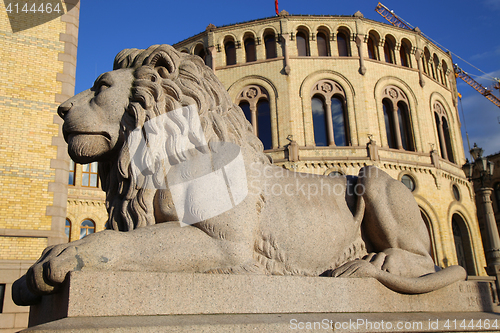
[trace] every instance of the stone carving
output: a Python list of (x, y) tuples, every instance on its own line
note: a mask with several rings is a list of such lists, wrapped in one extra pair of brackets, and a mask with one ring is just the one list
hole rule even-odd
[(272, 165), (264, 154), (262, 144), (253, 133), (240, 108), (233, 103), (221, 83), (199, 57), (178, 52), (166, 44), (142, 50), (128, 49), (117, 54), (113, 71), (100, 75), (92, 88), (73, 97), (60, 106), (58, 112), (64, 120), (63, 131), (70, 156), (78, 163), (99, 162), (99, 171), (109, 213), (108, 230), (90, 235), (78, 241), (48, 247), (41, 257), (13, 287), (13, 298), (17, 304), (34, 304), (43, 295), (57, 292), (69, 271), (94, 270), (219, 273), (352, 277), (373, 277), (392, 290), (405, 293), (424, 293), (466, 278), (463, 268), (454, 266), (441, 270), (435, 266), (429, 254), (430, 241), (417, 204), (404, 185), (374, 167), (364, 167), (357, 177), (301, 175)]

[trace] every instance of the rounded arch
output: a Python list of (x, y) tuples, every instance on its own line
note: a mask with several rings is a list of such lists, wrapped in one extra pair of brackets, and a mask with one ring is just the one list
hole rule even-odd
[(97, 227), (96, 223), (92, 220), (88, 218), (87, 218), (82, 221), (81, 221), (79, 226), (80, 232), (80, 239), (88, 235), (96, 232)]
[[(272, 138), (273, 148), (277, 148), (282, 146), (278, 133), (279, 133), (279, 126), (277, 110), (278, 92), (275, 85), (268, 79), (264, 77), (260, 76), (247, 76), (242, 78), (241, 78), (235, 82), (228, 88), (228, 92), (232, 100), (236, 103), (238, 99), (238, 95), (245, 87), (250, 86), (259, 86), (265, 89), (268, 95), (269, 99), (270, 114), (271, 120), (271, 124)], [(285, 141), (287, 139), (282, 139)]]
[(337, 28), (336, 32), (336, 36), (338, 56), (352, 56), (350, 44), (351, 36), (351, 29), (344, 25), (342, 25)]
[(355, 104), (354, 105), (355, 92), (354, 88), (350, 81), (344, 76), (337, 72), (325, 70), (310, 73), (303, 81), (300, 86), (299, 95), (301, 97), (302, 105), (303, 124), (304, 142), (306, 146), (314, 146), (314, 141), (312, 117), (312, 106), (311, 108), (312, 91), (314, 84), (322, 80), (331, 80), (339, 84), (345, 93), (345, 105), (348, 121), (351, 145), (358, 145), (359, 141), (357, 127)]
[(423, 220), (429, 234), (430, 242), (430, 253), (435, 265), (439, 266), (439, 261), (437, 257), (436, 244), (435, 235), (435, 231), (433, 226), (434, 224), (426, 210), (420, 206), (419, 207), (421, 214), (422, 220)]
[(227, 35), (224, 37), (223, 48), (224, 46), (225, 60), (225, 66), (229, 66), (237, 64), (236, 42), (238, 40), (232, 35)]
[(379, 33), (375, 30), (371, 29), (373, 30), (370, 30), (367, 36), (367, 43), (368, 57), (371, 59), (376, 60), (380, 60), (379, 49), (378, 45), (379, 46), (381, 38)]
[(327, 34), (331, 37), (333, 33), (333, 31), (330, 26), (324, 24), (320, 24), (312, 27), (311, 31), (319, 32), (323, 32)]
[(310, 33), (311, 29), (307, 26), (303, 24), (302, 24), (298, 26), (297, 27), (295, 31), (295, 38), (297, 55), (300, 56), (309, 56), (311, 55), (310, 48)]
[(386, 34), (384, 37), (384, 47), (383, 45), (384, 53), (384, 58), (385, 62), (393, 64), (396, 64), (395, 57), (396, 38), (391, 34)]
[(265, 58), (268, 59), (272, 59), (277, 58), (278, 54), (277, 51), (278, 53), (277, 41), (278, 35), (277, 31), (273, 28), (268, 27), (263, 30), (262, 35), (262, 40), (264, 45), (265, 51)]
[(455, 251), (456, 257), (458, 264), (466, 269), (468, 275), (478, 275), (477, 264), (475, 259), (474, 250), (472, 239), (470, 231), (470, 227), (467, 222), (463, 215), (458, 211), (452, 214), (450, 223), (451, 225), (451, 229), (455, 246)]
[(316, 33), (316, 43), (318, 54), (318, 56), (331, 56), (331, 50), (330, 45), (331, 35), (332, 37), (329, 27), (328, 27), (324, 25), (320, 25), (315, 29)]
[(72, 238), (71, 236), (74, 225), (70, 218), (66, 217), (65, 222), (65, 234), (67, 238), (67, 241), (70, 242)]
[(406, 38), (402, 38), (400, 44), (399, 56), (400, 58), (400, 65), (405, 67), (412, 68), (411, 54), (412, 50), (412, 44), (410, 40)]
[(248, 31), (243, 34), (243, 39), (242, 37), (245, 56), (245, 62), (252, 62), (257, 60), (256, 44), (257, 44), (254, 32), (250, 31)]
[(374, 90), (374, 98), (376, 102), (377, 112), (378, 117), (379, 135), (378, 139), (382, 146), (388, 146), (388, 143), (386, 135), (384, 114), (382, 102), (384, 98), (384, 91), (387, 86), (394, 86), (401, 90), (407, 96), (409, 119), (413, 135), (414, 151), (422, 151), (423, 144), (422, 143), (420, 124), (419, 120), (417, 116), (419, 114), (418, 101), (413, 91), (406, 82), (396, 77), (387, 76), (379, 79), (375, 85)]
[(423, 69), (425, 74), (430, 75), (430, 70), (429, 65), (430, 67), (430, 61), (431, 57), (430, 52), (427, 46), (424, 47), (423, 56), (422, 54)]

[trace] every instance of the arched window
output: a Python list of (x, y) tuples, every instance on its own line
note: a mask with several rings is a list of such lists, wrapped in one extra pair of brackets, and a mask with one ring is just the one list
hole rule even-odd
[(251, 62), (256, 61), (256, 52), (255, 41), (253, 37), (249, 37), (245, 39), (244, 43), (246, 59), (246, 62)]
[(423, 70), (425, 74), (429, 75), (429, 69), (430, 57), (430, 53), (426, 46), (424, 49), (424, 55), (422, 61), (423, 66)]
[(447, 88), (448, 86), (448, 76), (447, 78), (448, 67), (445, 61), (443, 59), (442, 64), (443, 79), (443, 83)]
[(411, 47), (409, 43), (407, 40), (403, 40), (400, 47), (400, 57), (401, 65), (405, 67), (411, 67), (410, 53)]
[(438, 134), (441, 157), (448, 160), (453, 163), (455, 163), (450, 130), (445, 109), (440, 102), (435, 102), (433, 107), (436, 125), (437, 130)]
[(236, 50), (234, 41), (230, 40), (228, 41), (226, 41), (224, 45), (225, 49), (226, 63), (227, 66), (236, 64)]
[(92, 187), (97, 188), (98, 186), (98, 162), (93, 162), (91, 163), (82, 165), (82, 186), (85, 187)]
[(348, 43), (349, 39), (348, 38), (348, 34), (344, 31), (338, 31), (337, 34), (337, 44), (339, 56), (349, 56), (350, 51)]
[(68, 185), (75, 185), (75, 162), (72, 160), (70, 160), (69, 171)]
[(309, 47), (308, 33), (304, 31), (298, 31), (296, 35), (296, 39), (297, 51), (298, 56), (310, 56)]
[(385, 62), (394, 64), (395, 63), (394, 58), (394, 43), (390, 37), (388, 36), (387, 35), (384, 44), (384, 52)]
[(454, 214), (452, 217), (452, 227), (457, 258), (458, 264), (466, 269), (468, 275), (475, 275), (474, 263), (471, 245), (469, 237), (467, 228), (465, 222), (459, 214)]
[(204, 44), (199, 44), (195, 47), (194, 52), (194, 54), (198, 56), (203, 59), (203, 60), (206, 65), (206, 60), (207, 54), (203, 45)]
[(435, 80), (436, 80), (439, 82), (440, 78), (442, 83), (442, 75), (440, 66), (440, 62), (438, 56), (435, 54), (434, 53), (433, 59), (433, 63), (434, 71), (433, 76)]
[(376, 38), (373, 33), (370, 33), (369, 36), (367, 43), (368, 55), (370, 59), (379, 60), (378, 53), (378, 46), (377, 48), (378, 43)]
[(242, 109), (247, 119), (252, 125), (254, 134), (261, 140), (266, 150), (273, 148), (272, 141), (271, 113), (270, 111), (269, 94), (263, 87), (255, 85), (251, 85), (244, 88), (238, 95), (236, 102)]
[(265, 47), (266, 55), (266, 59), (270, 59), (275, 58), (277, 57), (276, 40), (274, 34), (267, 34), (264, 38)]
[(67, 238), (67, 241), (70, 242), (71, 240), (71, 223), (69, 219), (66, 219), (65, 224), (65, 234)]
[(435, 252), (435, 248), (433, 234), (432, 232), (430, 220), (427, 214), (420, 208), (422, 220), (423, 220), (428, 232), (430, 240), (431, 249), (430, 253), (433, 260), (436, 265), (438, 264), (436, 259)]
[(80, 239), (81, 239), (86, 236), (95, 232), (95, 224), (92, 220), (86, 219), (81, 223), (80, 230)]
[(339, 84), (330, 80), (321, 80), (314, 85), (311, 94), (313, 97), (311, 103), (314, 131), (315, 141), (316, 146), (345, 146), (349, 145), (349, 137), (347, 115), (345, 104), (345, 92)]
[(327, 34), (323, 32), (318, 32), (316, 38), (317, 38), (318, 56), (329, 56), (330, 54), (328, 38)]
[(406, 96), (402, 90), (394, 86), (389, 86), (384, 89), (382, 100), (383, 109), (388, 146), (392, 148), (402, 149), (410, 151), (414, 151), (415, 150), (410, 117), (410, 113), (408, 107), (408, 101)]

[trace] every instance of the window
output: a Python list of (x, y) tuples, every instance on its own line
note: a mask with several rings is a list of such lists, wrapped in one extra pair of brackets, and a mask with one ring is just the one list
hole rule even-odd
[(65, 224), (65, 232), (67, 239), (68, 243), (69, 242), (71, 241), (70, 237), (71, 239), (71, 223), (69, 219), (66, 219)]
[(460, 201), (460, 197), (461, 198), (459, 189), (457, 185), (453, 184), (452, 189), (453, 195), (456, 201)]
[(443, 59), (442, 64), (443, 79), (443, 83), (447, 88), (448, 86), (448, 79), (447, 77), (448, 67), (445, 61)]
[(431, 248), (430, 254), (435, 264), (438, 265), (437, 261), (436, 263), (435, 248), (434, 239), (432, 235), (433, 234), (432, 231), (430, 219), (427, 214), (428, 213), (424, 212), (422, 208), (420, 208), (422, 220), (423, 220), (428, 232), (430, 240)]
[(330, 80), (321, 80), (314, 85), (311, 94), (312, 95), (311, 104), (315, 142), (316, 146), (345, 146), (349, 145), (349, 141), (347, 117), (345, 102), (345, 92), (339, 84)]
[(266, 55), (266, 59), (270, 59), (278, 57), (277, 56), (276, 42), (274, 34), (267, 34), (264, 39)]
[(453, 163), (455, 163), (452, 145), (450, 129), (449, 127), (445, 110), (443, 106), (440, 102), (434, 102), (434, 113), (439, 142), (441, 157), (448, 160)]
[(401, 177), (401, 181), (409, 190), (413, 192), (415, 189), (416, 188), (414, 179), (410, 176), (411, 175), (406, 174)]
[(234, 41), (230, 40), (231, 41), (227, 41), (224, 45), (225, 49), (226, 62), (226, 66), (235, 65), (236, 63), (236, 49)]
[(384, 44), (384, 52), (385, 62), (393, 64), (395, 63), (394, 58), (394, 43), (390, 37), (388, 36), (387, 35)]
[(400, 57), (401, 65), (405, 67), (411, 67), (410, 55), (411, 45), (407, 40), (403, 40), (400, 47)]
[(194, 54), (199, 56), (204, 61), (205, 65), (207, 62), (206, 60), (207, 54), (203, 45), (201, 44), (199, 44), (195, 47)]
[(297, 50), (298, 56), (308, 56), (310, 55), (309, 50), (309, 44), (308, 35), (307, 33), (303, 31), (299, 31), (296, 35), (296, 40)]
[(429, 75), (429, 71), (430, 53), (426, 46), (424, 49), (424, 56), (422, 60), (423, 66), (423, 70), (425, 74)]
[(459, 265), (466, 269), (468, 275), (475, 275), (473, 256), (471, 246), (470, 240), (468, 236), (467, 228), (464, 221), (460, 215), (454, 214), (452, 217), (452, 227), (455, 245), (457, 260)]
[(82, 186), (85, 187), (98, 187), (98, 163), (96, 162), (92, 162), (94, 163), (82, 165)]
[(385, 124), (387, 141), (389, 148), (402, 149), (410, 151), (414, 151), (415, 149), (411, 127), (411, 123), (407, 97), (402, 90), (394, 86), (389, 86), (384, 89), (382, 102)]
[[(433, 74), (433, 78), (439, 82), (441, 75), (440, 67), (440, 63), (438, 58), (436, 54), (434, 54), (433, 59), (433, 67), (434, 69)], [(442, 80), (441, 81), (442, 83)]]
[(242, 109), (247, 119), (252, 125), (254, 134), (262, 141), (265, 150), (272, 149), (272, 138), (271, 115), (270, 109), (269, 94), (263, 87), (255, 85), (251, 85), (244, 88), (238, 95), (236, 102)]
[(255, 41), (253, 37), (250, 37), (245, 39), (244, 44), (245, 48), (246, 62), (251, 62), (256, 61), (256, 52)]
[(326, 33), (320, 32), (318, 32), (316, 38), (317, 38), (318, 56), (328, 56), (330, 55), (329, 48), (329, 41)]
[(371, 33), (370, 32), (367, 44), (368, 52), (368, 56), (370, 59), (379, 60), (378, 56), (378, 52), (377, 44), (375, 36)]
[(496, 208), (496, 213), (500, 212), (500, 183), (496, 183), (493, 188), (494, 188), (494, 193)]
[(348, 38), (348, 34), (347, 34), (343, 31), (339, 31), (337, 34), (337, 45), (339, 56), (349, 56)]
[(88, 219), (86, 219), (81, 223), (80, 230), (80, 239), (84, 238), (86, 236), (95, 232), (95, 226), (94, 222)]
[(75, 162), (72, 160), (70, 160), (69, 170), (69, 174), (68, 185), (75, 185)]
[(3, 307), (5, 295), (5, 290), (6, 284), (0, 284), (0, 313), (3, 313)]

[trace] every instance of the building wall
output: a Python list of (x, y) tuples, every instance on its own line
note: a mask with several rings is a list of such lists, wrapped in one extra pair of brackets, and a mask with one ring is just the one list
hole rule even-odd
[(3, 1), (0, 6), (0, 110), (3, 126), (0, 135), (0, 234), (0, 284), (6, 285), (2, 313), (0, 313), (0, 331), (15, 331), (27, 326), (28, 309), (15, 306), (11, 299), (11, 285), (39, 257), (46, 246), (63, 242), (67, 197), (68, 158), (60, 129), (62, 121), (57, 115), (56, 111), (59, 104), (74, 94), (79, 8), (78, 4), (68, 13), (56, 19), (29, 29), (12, 33)]
[[(374, 164), (398, 180), (406, 174), (412, 177), (416, 185), (413, 194), (423, 213), (428, 219), (434, 257), (437, 265), (444, 267), (458, 263), (451, 219), (456, 213), (464, 222), (462, 237), (466, 238), (467, 266), (470, 275), (485, 275), (485, 261), (474, 201), (474, 194), (461, 169), (465, 159), (460, 131), (460, 121), (456, 104), (456, 84), (452, 71), (452, 57), (420, 35), (418, 31), (411, 31), (364, 19), (360, 13), (348, 17), (308, 16), (292, 16), (282, 12), (281, 16), (221, 27), (208, 26), (206, 31), (173, 45), (180, 51), (196, 54), (203, 48), (208, 56), (204, 59), (222, 82), (235, 102), (240, 100), (242, 91), (250, 86), (262, 87), (267, 91), (271, 114), (272, 148), (266, 151), (273, 159), (274, 163), (297, 171), (318, 174), (340, 173), (356, 175), (361, 167)], [(311, 105), (315, 85), (323, 79), (339, 85), (344, 92), (350, 143), (346, 146), (316, 146)], [(385, 90), (394, 86), (399, 94), (404, 93), (409, 111), (409, 126), (414, 147), (413, 151), (389, 148), (382, 102)], [(444, 158), (442, 147), (446, 150), (435, 119), (436, 103), (440, 104), (440, 113), (448, 122), (453, 159)], [(265, 39), (269, 32), (276, 37), (277, 58), (266, 60)], [(309, 41), (309, 56), (298, 56), (297, 34), (302, 31)], [(257, 61), (246, 62), (245, 40), (250, 36), (255, 40)], [(318, 56), (317, 32), (325, 32), (330, 53), (326, 56)], [(349, 56), (340, 56), (336, 40), (342, 30), (348, 37)], [(225, 43), (231, 39), (236, 45), (236, 64), (227, 65)], [(384, 58), (384, 40), (391, 40), (395, 63), (387, 63)], [(368, 51), (368, 38), (370, 34), (376, 37), (375, 49), (379, 59), (370, 59)], [(399, 51), (407, 44), (409, 67), (403, 66)], [(460, 196), (457, 201), (453, 193), (453, 185), (459, 190)], [(297, 147), (291, 153), (291, 139)]]

